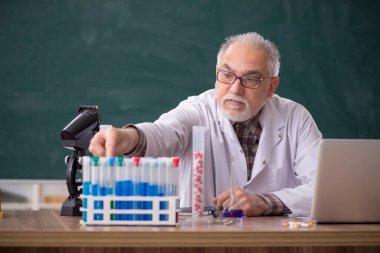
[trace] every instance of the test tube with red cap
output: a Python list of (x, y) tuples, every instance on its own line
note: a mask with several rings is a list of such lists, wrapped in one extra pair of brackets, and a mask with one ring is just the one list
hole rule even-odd
[[(140, 164), (140, 157), (134, 157), (132, 158), (133, 162), (132, 171), (133, 193), (133, 196), (141, 196), (141, 191), (140, 193), (141, 188), (140, 183), (141, 185), (141, 171), (139, 166)], [(133, 209), (135, 210), (139, 210), (143, 209), (142, 206), (142, 202), (140, 201), (133, 201)], [(140, 214), (134, 214), (134, 220), (142, 220), (142, 215)]]
[(172, 157), (171, 159), (170, 174), (168, 192), (168, 196), (177, 196), (178, 194), (178, 186), (179, 170), (179, 166), (180, 158), (178, 157)]

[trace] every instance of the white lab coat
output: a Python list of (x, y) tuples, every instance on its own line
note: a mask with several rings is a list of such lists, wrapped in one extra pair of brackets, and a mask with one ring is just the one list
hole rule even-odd
[(231, 170), (233, 174), (233, 186), (239, 186), (251, 193), (275, 193), (293, 213), (310, 213), (318, 152), (318, 144), (321, 138), (321, 134), (311, 116), (304, 107), (290, 100), (282, 98), (276, 95), (266, 101), (259, 118), (262, 128), (259, 144), (252, 171), (251, 179), (247, 182), (247, 167), (245, 157), (231, 123), (227, 118), (222, 115), (216, 103), (215, 90), (213, 89), (183, 101), (174, 109), (164, 114), (154, 123), (143, 123), (135, 125), (145, 133), (147, 140), (146, 156), (181, 156), (179, 188), (180, 192), (180, 207), (191, 207), (192, 195), (192, 126), (206, 126), (205, 153), (205, 173), (204, 177), (205, 205), (211, 204), (213, 198), (231, 186)]

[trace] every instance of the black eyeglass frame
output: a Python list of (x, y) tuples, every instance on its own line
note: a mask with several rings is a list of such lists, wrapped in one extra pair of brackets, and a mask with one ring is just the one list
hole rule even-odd
[[(249, 89), (258, 89), (260, 86), (262, 81), (263, 81), (268, 78), (272, 78), (270, 77), (255, 77), (250, 75), (246, 75), (240, 76), (237, 75), (232, 72), (223, 70), (218, 70), (216, 74), (216, 78), (218, 81), (222, 83), (231, 85), (234, 84), (237, 79), (239, 79), (242, 86)], [(226, 82), (219, 80), (218, 76), (220, 72), (228, 73), (233, 75), (236, 78), (231, 82)], [(245, 85), (243, 80), (245, 80), (241, 78), (247, 77), (245, 76), (249, 76), (258, 80), (258, 84), (257, 87), (250, 87)]]

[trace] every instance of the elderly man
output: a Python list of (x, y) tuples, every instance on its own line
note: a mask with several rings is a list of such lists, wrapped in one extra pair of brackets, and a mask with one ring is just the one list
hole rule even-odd
[(215, 88), (181, 102), (176, 108), (164, 114), (153, 123), (145, 123), (129, 125), (124, 128), (110, 128), (95, 135), (91, 142), (89, 149), (96, 156), (114, 156), (123, 154), (130, 156), (181, 156), (180, 179), (180, 207), (191, 207), (192, 179), (192, 126), (206, 126), (205, 155), (205, 203), (214, 202), (220, 210), (230, 204), (231, 174), (233, 178), (235, 205), (239, 206), (247, 216), (271, 215), (280, 215), (290, 213), (310, 213), (317, 157), (318, 144), (321, 138), (321, 134), (311, 116), (305, 108), (297, 103), (274, 94), (279, 82), (280, 56), (276, 45), (255, 32), (228, 37), (221, 47), (217, 57)]

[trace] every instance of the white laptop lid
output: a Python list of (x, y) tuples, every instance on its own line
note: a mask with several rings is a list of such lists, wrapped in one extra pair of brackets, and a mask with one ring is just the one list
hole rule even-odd
[(320, 144), (318, 165), (312, 209), (312, 218), (319, 222), (346, 222), (350, 223), (359, 222), (380, 222), (380, 140), (323, 139)]

